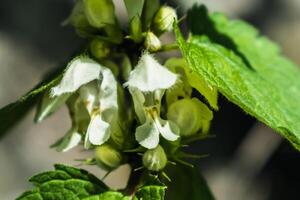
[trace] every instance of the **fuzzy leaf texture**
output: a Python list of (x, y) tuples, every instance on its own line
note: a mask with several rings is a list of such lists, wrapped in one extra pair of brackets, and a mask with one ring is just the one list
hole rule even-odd
[(250, 25), (240, 20), (228, 20), (223, 14), (216, 14), (208, 15), (206, 9), (202, 6), (199, 7), (195, 6), (189, 13), (189, 21), (191, 30), (193, 34), (188, 43), (185, 41), (177, 27), (176, 32), (178, 44), (192, 71), (196, 72), (200, 76), (209, 84), (215, 87), (226, 97), (232, 102), (236, 104), (249, 114), (268, 125), (290, 141), (300, 151), (300, 105), (299, 101), (300, 95), (300, 72), (296, 65), (281, 55), (280, 49), (276, 45), (266, 38), (259, 35), (258, 31)]
[(88, 197), (83, 199), (84, 200), (136, 200), (135, 198), (133, 199), (132, 198), (128, 196), (124, 196), (119, 192), (111, 191), (107, 191), (109, 192), (105, 192), (101, 194)]
[[(97, 178), (91, 174), (84, 170), (71, 167), (63, 165), (57, 164), (54, 171), (43, 172), (32, 177), (29, 181), (33, 183), (36, 187), (35, 189), (26, 192), (21, 195), (17, 200), (53, 200), (51, 199), (62, 200), (66, 199), (71, 200), (76, 200), (83, 199), (108, 191), (108, 187), (101, 181)], [(93, 198), (97, 200), (97, 197)], [(98, 198), (99, 200), (104, 198)]]
[(29, 181), (35, 185), (35, 188), (32, 190), (24, 192), (17, 200), (136, 200), (140, 199), (145, 200), (163, 200), (165, 193), (165, 187), (161, 186), (155, 186), (149, 185), (139, 188), (135, 195), (136, 196), (126, 196), (119, 192), (110, 190), (103, 182), (96, 177), (85, 170), (63, 165), (61, 164), (55, 164), (55, 171), (49, 171), (40, 173), (32, 177)]
[(164, 186), (155, 186), (149, 185), (151, 186), (145, 186), (139, 189), (136, 193), (136, 197), (140, 200), (164, 200), (165, 198), (165, 191), (166, 187)]

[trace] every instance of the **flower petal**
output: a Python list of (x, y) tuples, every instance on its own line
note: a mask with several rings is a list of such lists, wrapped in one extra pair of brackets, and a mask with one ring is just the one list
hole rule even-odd
[(155, 127), (154, 123), (150, 122), (146, 122), (146, 123), (138, 127), (137, 127), (135, 135), (136, 139), (139, 143), (142, 146), (148, 149), (152, 149), (156, 147), (159, 143), (159, 132), (157, 128)]
[(177, 75), (174, 73), (170, 71), (159, 63), (153, 58), (153, 56), (148, 53), (145, 53), (141, 58), (138, 64), (135, 68), (130, 74), (129, 80), (123, 85), (125, 86), (137, 88), (141, 91), (144, 92), (152, 92), (156, 90), (160, 90), (167, 89), (169, 88), (175, 84), (177, 79)]
[(94, 116), (93, 116), (87, 130), (86, 136), (88, 141), (89, 142), (94, 145), (100, 145), (104, 143), (109, 139), (110, 135), (110, 125), (106, 122), (102, 120), (100, 115), (96, 115)]
[(89, 83), (81, 87), (80, 86), (79, 93), (80, 97), (89, 113), (91, 115), (92, 112), (94, 108), (94, 106), (99, 106), (99, 89), (98, 85), (96, 81), (93, 81)]
[(129, 88), (129, 91), (133, 99), (134, 106), (135, 112), (141, 124), (145, 123), (146, 119), (144, 108), (145, 98), (143, 94), (138, 90), (134, 88)]
[(166, 140), (173, 141), (177, 140), (179, 137), (179, 133), (180, 131), (176, 124), (170, 121), (160, 119), (156, 119), (155, 122), (156, 127), (158, 128), (160, 133)]
[(80, 134), (76, 132), (75, 132), (71, 134), (67, 145), (63, 148), (65, 149), (62, 149), (62, 152), (64, 152), (68, 151), (76, 146), (80, 143), (81, 139), (81, 134)]
[(102, 66), (93, 60), (87, 57), (78, 57), (71, 61), (71, 62), (67, 68), (61, 81), (56, 87), (52, 88), (52, 96), (58, 96), (65, 93), (70, 93), (75, 92), (78, 88), (87, 83), (91, 81), (99, 78), (100, 73)]
[(71, 128), (66, 135), (53, 145), (52, 146), (52, 147), (56, 147), (56, 150), (60, 152), (66, 152), (73, 148), (79, 144), (81, 140), (81, 134), (76, 131), (76, 128)]
[(102, 81), (100, 87), (99, 100), (100, 98), (100, 111), (101, 109), (103, 119), (107, 122), (109, 122), (113, 120), (116, 116), (118, 108), (118, 94), (117, 82), (111, 70), (107, 68), (103, 68), (102, 71)]
[(46, 118), (51, 115), (55, 112), (63, 105), (64, 105), (67, 100), (70, 96), (70, 94), (67, 94), (52, 98), (48, 92), (44, 94), (44, 95), (38, 106), (37, 112), (35, 118), (35, 122), (39, 122), (38, 123), (42, 121)]

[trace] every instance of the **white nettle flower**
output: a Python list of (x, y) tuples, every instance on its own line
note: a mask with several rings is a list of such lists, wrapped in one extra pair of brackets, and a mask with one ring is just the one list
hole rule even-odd
[(52, 97), (63, 95), (67, 93), (73, 93), (78, 92), (80, 98), (86, 107), (91, 119), (86, 132), (85, 141), (85, 147), (88, 148), (90, 144), (97, 145), (101, 145), (109, 139), (111, 131), (110, 123), (117, 118), (118, 105), (117, 98), (117, 83), (111, 70), (101, 65), (88, 57), (79, 57), (74, 60), (71, 63), (68, 67), (60, 83), (56, 87), (52, 88)]
[(128, 86), (130, 92), (133, 98), (135, 110), (140, 122), (142, 125), (137, 128), (135, 133), (136, 139), (140, 144), (146, 148), (151, 149), (155, 148), (159, 143), (159, 139), (160, 135), (166, 139), (170, 141), (174, 141), (178, 139), (179, 135), (179, 130), (177, 126), (170, 121), (164, 120), (160, 118), (160, 107), (161, 99), (164, 94), (165, 90), (171, 87), (176, 83), (177, 79), (177, 75), (173, 73), (166, 68), (160, 64), (154, 59), (152, 55), (145, 53), (141, 58), (138, 64), (135, 68), (130, 74), (128, 82), (125, 83), (124, 86)]

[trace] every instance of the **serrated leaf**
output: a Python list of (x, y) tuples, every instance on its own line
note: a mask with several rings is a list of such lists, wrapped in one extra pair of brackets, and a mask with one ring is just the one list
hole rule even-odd
[(105, 192), (99, 195), (95, 195), (87, 198), (82, 199), (84, 200), (131, 200), (132, 198), (128, 196), (122, 196), (124, 195), (119, 192), (113, 191), (107, 191), (109, 192)]
[(196, 168), (184, 167), (186, 166), (178, 165), (174, 166), (170, 165), (166, 170), (166, 172), (170, 178), (172, 182), (168, 183), (168, 188), (166, 194), (166, 200), (187, 200), (185, 199), (192, 200), (214, 200), (214, 198), (205, 180)]
[[(218, 23), (217, 27), (223, 31), (226, 38), (233, 42), (237, 50), (233, 50), (229, 47), (225, 47), (207, 40), (202, 40), (203, 37), (193, 37), (190, 43), (185, 42), (178, 29), (176, 29), (177, 39), (179, 46), (191, 69), (204, 78), (207, 83), (215, 87), (226, 97), (232, 102), (238, 105), (249, 114), (268, 125), (290, 141), (300, 151), (300, 105), (298, 101), (300, 97), (300, 73), (296, 66), (285, 58), (281, 56), (278, 47), (263, 37), (259, 37), (257, 31), (252, 27), (241, 21), (229, 21), (219, 15), (213, 17)], [(197, 19), (197, 22), (202, 20)], [(209, 37), (209, 34), (204, 37)]]
[(20, 197), (17, 198), (17, 200), (21, 200), (19, 199), (24, 200), (43, 200), (42, 196), (40, 195), (38, 190), (31, 190), (33, 191), (28, 191), (23, 193)]
[(55, 166), (55, 170), (61, 170), (66, 172), (74, 178), (81, 179), (89, 181), (98, 185), (105, 190), (108, 190), (108, 187), (100, 180), (97, 177), (85, 170), (60, 164), (56, 164)]
[(149, 185), (151, 186), (145, 186), (139, 189), (138, 190), (135, 195), (138, 199), (145, 200), (164, 200), (165, 196), (165, 192), (166, 188), (165, 186), (155, 186)]
[(144, 5), (144, 0), (124, 0), (125, 5), (127, 10), (129, 20), (131, 20), (136, 16), (141, 17)]
[(34, 183), (36, 187), (34, 190), (23, 193), (17, 200), (53, 200), (51, 199), (60, 200), (66, 200), (64, 199), (73, 200), (78, 200), (86, 198), (91, 196), (100, 194), (107, 191), (108, 187), (100, 180), (93, 175), (84, 170), (59, 164), (57, 164), (54, 171), (50, 171), (41, 173), (34, 176), (30, 179), (30, 182)]
[(71, 177), (67, 172), (60, 170), (54, 170), (56, 171), (51, 171), (43, 172), (30, 178), (30, 180), (29, 181), (33, 183), (37, 186), (51, 180), (65, 180), (72, 179), (72, 175)]

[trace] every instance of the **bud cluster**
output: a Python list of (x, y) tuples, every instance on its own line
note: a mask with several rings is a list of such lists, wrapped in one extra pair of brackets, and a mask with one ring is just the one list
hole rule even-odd
[[(64, 104), (68, 105), (72, 126), (65, 136), (53, 145), (58, 151), (65, 152), (82, 143), (84, 148), (94, 150), (94, 157), (85, 162), (92, 164), (96, 164), (109, 171), (113, 170), (125, 163), (136, 165), (155, 173), (163, 171), (167, 164), (176, 162), (185, 163), (182, 159), (188, 154), (183, 153), (181, 148), (189, 139), (202, 137), (207, 134), (213, 114), (210, 108), (193, 95), (199, 91), (194, 85), (197, 81), (188, 69), (188, 64), (182, 59), (171, 58), (163, 65), (157, 61), (153, 53), (161, 50), (162, 46), (159, 36), (166, 32), (172, 31), (173, 24), (178, 19), (175, 10), (168, 6), (162, 6), (156, 9), (150, 18), (145, 17), (148, 8), (144, 7), (141, 12), (129, 19), (129, 30), (121, 30), (114, 12), (114, 6), (112, 0), (78, 0), (67, 22), (71, 24), (80, 36), (88, 39), (89, 45), (84, 54), (73, 59), (67, 67), (60, 81), (48, 92), (44, 96), (40, 103), (36, 117), (38, 123), (57, 110)], [(152, 5), (148, 3), (143, 6)]]

